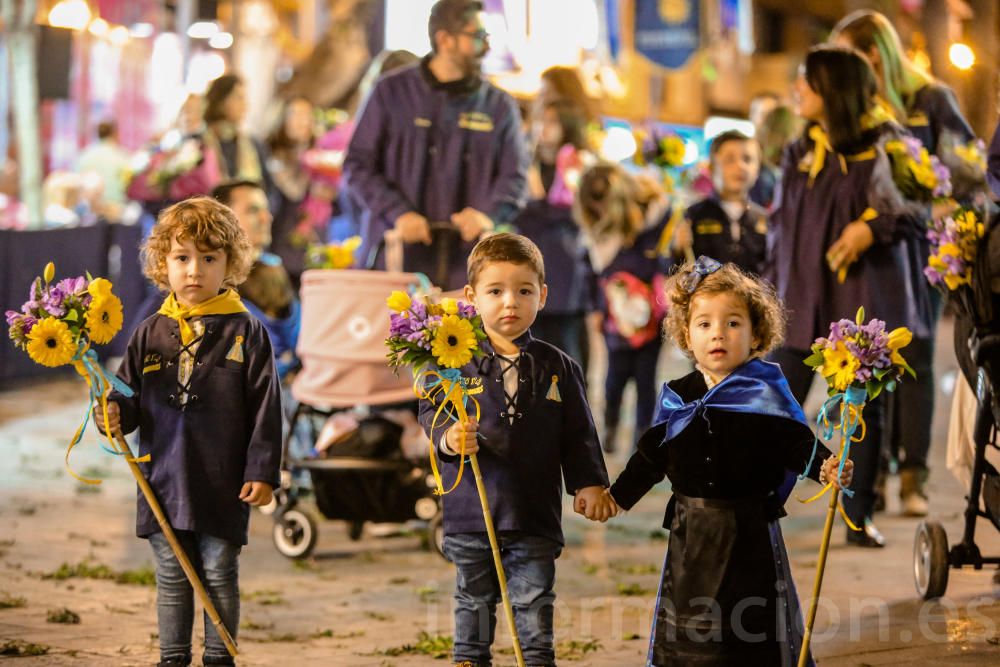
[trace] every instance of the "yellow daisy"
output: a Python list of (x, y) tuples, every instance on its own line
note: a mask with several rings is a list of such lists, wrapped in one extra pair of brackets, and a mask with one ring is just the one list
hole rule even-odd
[(401, 313), (407, 311), (411, 306), (411, 300), (408, 294), (402, 291), (396, 290), (391, 293), (387, 300), (387, 305), (392, 310)]
[(111, 295), (112, 283), (106, 279), (102, 278), (96, 278), (89, 283), (88, 287), (88, 291), (91, 296), (95, 298), (99, 298)]
[(844, 391), (855, 380), (855, 374), (860, 366), (860, 362), (850, 352), (842, 342), (837, 342), (832, 350), (828, 348), (823, 350), (824, 362), (819, 372), (830, 382), (837, 391)]
[(85, 315), (85, 319), (90, 339), (94, 342), (100, 344), (107, 344), (120, 330), (123, 323), (123, 310), (121, 301), (113, 294), (108, 293), (105, 297), (93, 298)]
[(913, 336), (912, 332), (905, 327), (900, 327), (889, 333), (887, 345), (891, 353), (890, 359), (893, 364), (902, 366), (906, 364), (905, 360), (899, 352), (900, 349), (909, 345), (912, 340)]
[(458, 311), (458, 303), (456, 299), (450, 298), (445, 298), (441, 300), (440, 304), (444, 313), (451, 315), (457, 315)]
[(70, 362), (76, 350), (72, 334), (64, 322), (54, 317), (47, 317), (36, 324), (28, 335), (27, 352), (32, 360), (42, 365), (52, 367), (60, 366)]
[(459, 368), (471, 361), (473, 354), (478, 345), (472, 326), (470, 322), (455, 315), (444, 315), (440, 324), (435, 330), (431, 350), (437, 362), (441, 366), (451, 368)]

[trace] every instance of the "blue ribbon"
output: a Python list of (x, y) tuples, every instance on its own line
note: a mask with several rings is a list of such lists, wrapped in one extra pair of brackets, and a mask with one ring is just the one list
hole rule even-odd
[[(83, 424), (70, 444), (70, 448), (78, 444), (89, 423), (90, 416), (96, 402), (99, 402), (110, 384), (113, 389), (126, 397), (131, 397), (135, 394), (132, 389), (112, 374), (106, 374), (100, 365), (96, 351), (89, 348), (87, 342), (81, 337), (78, 343), (78, 348), (72, 360), (80, 363), (86, 374), (90, 390), (89, 403)], [(121, 455), (123, 453), (110, 449), (100, 442), (100, 447), (110, 454)]]
[[(860, 423), (860, 408), (858, 412), (859, 418), (855, 420), (851, 418), (853, 412), (849, 410), (844, 411), (847, 421), (834, 426), (830, 421), (830, 414), (838, 409), (841, 403), (851, 406), (862, 408), (867, 400), (867, 391), (865, 387), (850, 385), (845, 392), (837, 393), (829, 397), (824, 403), (816, 419), (816, 433), (812, 453), (804, 471), (797, 478), (801, 480), (805, 478), (814, 461), (820, 436), (827, 441), (832, 439), (836, 430), (843, 430), (845, 437), (845, 443), (844, 450), (839, 462), (837, 479), (839, 480), (849, 454), (851, 439)], [(854, 493), (851, 489), (846, 488), (841, 491), (849, 497), (853, 497)]]
[(664, 443), (675, 437), (687, 427), (697, 414), (703, 415), (708, 407), (730, 412), (758, 414), (788, 418), (806, 425), (804, 413), (792, 394), (779, 365), (759, 359), (751, 359), (734, 371), (699, 399), (685, 403), (666, 383), (662, 387), (654, 420), (656, 424), (667, 423), (667, 433)]
[(723, 266), (718, 261), (704, 255), (700, 255), (696, 260), (690, 274), (684, 278), (683, 287), (688, 293), (693, 293), (703, 278), (719, 270)]

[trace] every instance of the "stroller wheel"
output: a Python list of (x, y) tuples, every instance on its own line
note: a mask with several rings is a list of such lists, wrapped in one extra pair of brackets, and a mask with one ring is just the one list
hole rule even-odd
[(308, 515), (298, 509), (292, 509), (283, 513), (278, 521), (274, 525), (272, 535), (277, 550), (283, 555), (292, 559), (299, 559), (307, 557), (312, 551), (315, 546), (317, 535), (315, 523)]
[(919, 525), (915, 536), (913, 556), (914, 562), (914, 577), (917, 592), (925, 601), (941, 597), (946, 591), (949, 573), (949, 561), (947, 535), (942, 525), (938, 522), (926, 521)]
[(444, 528), (443, 527), (443, 513), (440, 511), (429, 521), (427, 529), (427, 539), (428, 543), (441, 557), (446, 558), (443, 551)]

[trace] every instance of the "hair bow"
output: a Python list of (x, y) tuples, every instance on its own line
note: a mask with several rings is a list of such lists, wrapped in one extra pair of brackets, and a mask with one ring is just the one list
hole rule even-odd
[(682, 287), (689, 293), (693, 293), (700, 283), (703, 278), (713, 273), (722, 268), (722, 264), (712, 258), (702, 255), (695, 262), (691, 272), (683, 280)]

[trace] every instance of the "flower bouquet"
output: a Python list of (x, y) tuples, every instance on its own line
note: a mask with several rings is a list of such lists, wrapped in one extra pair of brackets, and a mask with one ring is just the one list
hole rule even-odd
[(978, 245), (985, 233), (985, 226), (978, 211), (971, 207), (961, 207), (950, 215), (930, 222), (930, 227), (927, 236), (931, 243), (931, 254), (924, 273), (931, 285), (949, 292), (953, 292), (962, 286), (971, 284), (973, 266), (977, 256)]
[[(36, 278), (31, 284), (28, 301), (22, 305), (21, 311), (5, 311), (10, 339), (35, 362), (50, 367), (72, 365), (88, 384), (89, 402), (86, 415), (66, 450), (65, 467), (74, 478), (87, 484), (101, 484), (100, 480), (87, 479), (76, 474), (69, 466), (70, 451), (80, 442), (95, 404), (100, 405), (105, 425), (109, 420), (107, 396), (112, 389), (127, 397), (135, 395), (130, 387), (103, 370), (91, 343), (106, 344), (121, 330), (123, 319), (122, 303), (112, 291), (112, 283), (104, 278), (82, 277), (67, 278), (54, 283), (55, 271), (54, 263), (46, 264), (42, 278)], [(113, 433), (109, 430), (105, 435), (110, 447), (102, 446), (108, 452), (123, 457), (204, 608), (231, 655), (237, 655), (236, 645), (199, 578), (196, 570), (180, 544), (153, 491), (137, 463), (150, 461), (150, 455), (135, 458), (120, 431)]]
[(938, 144), (938, 153), (943, 164), (949, 169), (952, 188), (952, 196), (963, 202), (974, 200), (986, 193), (987, 152), (985, 143), (979, 138), (964, 143), (952, 131), (943, 131)]
[(661, 133), (656, 131), (650, 132), (638, 128), (634, 133), (637, 148), (634, 157), (634, 162), (639, 166), (653, 165), (662, 168), (673, 168), (683, 166), (685, 159), (686, 147), (682, 138), (673, 132)]
[(911, 201), (928, 202), (945, 199), (950, 196), (952, 191), (949, 170), (935, 155), (931, 155), (919, 140), (913, 137), (904, 137), (885, 142), (885, 150), (891, 163), (893, 180), (902, 195)]
[[(812, 353), (804, 362), (822, 375), (828, 384), (828, 399), (821, 408), (817, 421), (817, 438), (832, 439), (836, 431), (840, 432), (839, 466), (835, 479), (839, 479), (850, 454), (851, 443), (863, 441), (866, 429), (862, 414), (865, 404), (885, 391), (893, 392), (904, 373), (916, 376), (899, 351), (912, 341), (912, 334), (905, 326), (887, 332), (885, 322), (875, 319), (865, 323), (865, 309), (859, 308), (854, 322), (844, 318), (831, 324), (829, 337), (817, 339), (811, 347)], [(838, 510), (851, 530), (862, 530), (851, 522), (839, 500), (839, 490), (830, 480), (819, 493), (804, 502), (811, 502), (831, 491), (818, 562), (813, 594), (806, 622), (804, 637), (798, 665), (806, 664), (834, 519)], [(839, 420), (835, 427), (831, 422), (830, 415), (839, 409)], [(846, 496), (854, 495), (850, 489), (843, 489)], [(812, 467), (812, 456), (805, 470)], [(860, 435), (854, 435), (860, 427)]]
[(429, 429), (430, 441), (430, 461), (438, 495), (445, 495), (459, 486), (467, 457), (472, 468), (482, 508), (484, 520), (491, 546), (505, 613), (512, 637), (517, 664), (522, 667), (524, 662), (515, 626), (499, 550), (485, 489), (476, 454), (465, 455), (464, 447), (459, 452), (459, 467), (454, 484), (445, 491), (434, 452), (441, 434), (436, 429), (448, 426), (453, 422), (468, 423), (470, 411), (474, 411), (477, 422), (480, 415), (479, 405), (473, 395), (483, 392), (482, 383), (475, 384), (459, 370), (475, 358), (484, 355), (479, 344), (487, 338), (481, 318), (473, 306), (448, 297), (435, 304), (426, 299), (415, 300), (403, 291), (393, 291), (386, 301), (390, 311), (390, 334), (386, 340), (388, 365), (397, 371), (400, 366), (409, 366), (414, 374), (414, 391), (419, 399), (428, 401), (437, 408)]
[(342, 243), (319, 244), (309, 244), (306, 253), (306, 269), (347, 269), (353, 266), (355, 259), (354, 254), (361, 243), (361, 239), (358, 235), (345, 239)]
[[(66, 451), (66, 468), (73, 477), (87, 484), (99, 484), (100, 480), (87, 479), (76, 474), (68, 464), (71, 451), (79, 442), (86, 428), (93, 405), (99, 404), (106, 416), (106, 395), (113, 388), (126, 395), (132, 395), (131, 389), (103, 371), (91, 344), (108, 344), (121, 328), (123, 321), (122, 302), (112, 293), (112, 285), (107, 279), (77, 276), (54, 282), (55, 267), (50, 261), (45, 268), (42, 277), (35, 278), (29, 290), (29, 298), (18, 311), (9, 310), (5, 312), (9, 337), (15, 346), (25, 351), (34, 362), (49, 367), (72, 365), (88, 383), (90, 398), (87, 414)], [(108, 434), (111, 453), (122, 454)]]

